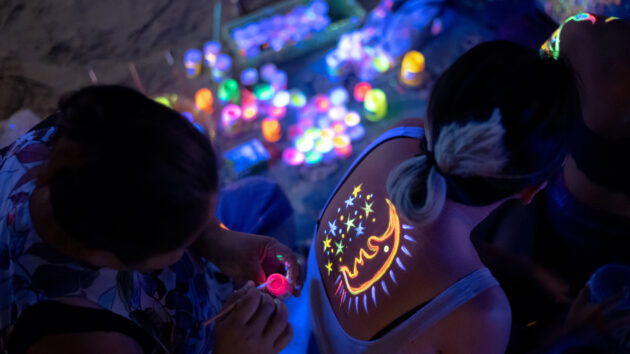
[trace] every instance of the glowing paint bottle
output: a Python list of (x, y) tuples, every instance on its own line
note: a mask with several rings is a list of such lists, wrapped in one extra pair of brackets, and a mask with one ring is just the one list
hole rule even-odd
[(290, 92), (291, 97), (290, 98), (290, 103), (291, 107), (300, 108), (304, 107), (306, 105), (307, 101), (306, 95), (301, 91), (297, 89), (292, 89)]
[(222, 126), (226, 132), (230, 133), (234, 133), (234, 130), (238, 121), (242, 115), (242, 110), (240, 106), (231, 104), (224, 107), (221, 113), (221, 122)]
[(221, 50), (221, 44), (217, 42), (213, 41), (209, 41), (204, 44), (203, 50), (204, 54), (205, 63), (210, 69), (215, 64), (217, 57), (219, 54)]
[(330, 108), (328, 112), (328, 115), (332, 121), (343, 121), (345, 117), (347, 114), (347, 109), (343, 106), (335, 106), (331, 108)]
[(210, 90), (206, 88), (202, 88), (196, 92), (195, 97), (195, 103), (197, 108), (209, 114), (213, 114), (213, 96)]
[(365, 82), (360, 82), (355, 85), (353, 95), (356, 101), (360, 102), (364, 102), (366, 94), (372, 89), (371, 85), (369, 83)]
[(329, 99), (331, 104), (337, 106), (345, 105), (347, 103), (348, 99), (348, 93), (346, 89), (342, 87), (337, 87), (330, 90), (329, 95)]
[(353, 127), (359, 124), (360, 122), (360, 116), (357, 112), (353, 111), (349, 111), (351, 112), (348, 112), (344, 120), (345, 124), (349, 127)]
[(255, 85), (258, 81), (258, 73), (256, 69), (252, 68), (248, 68), (248, 69), (243, 70), (240, 77), (241, 84), (245, 86), (251, 86)]
[(280, 140), (282, 135), (281, 127), (277, 119), (267, 118), (262, 121), (262, 129), (263, 137), (269, 142), (276, 142)]
[(320, 138), (322, 139), (318, 139), (315, 143), (315, 151), (316, 151), (322, 154), (326, 154), (333, 150), (334, 149), (334, 145), (332, 140), (330, 139), (326, 139)]
[(220, 101), (220, 102), (224, 104), (228, 102), (237, 103), (240, 99), (240, 92), (237, 81), (233, 79), (229, 79), (224, 81), (219, 85), (217, 95)]
[(301, 152), (305, 153), (311, 151), (314, 147), (314, 141), (304, 136), (303, 136), (296, 139), (294, 144), (296, 149)]
[(304, 137), (312, 141), (314, 141), (321, 136), (321, 130), (318, 128), (313, 127), (313, 128), (306, 129), (304, 133)]
[(273, 98), (274, 94), (274, 90), (269, 84), (265, 83), (257, 84), (254, 88), (254, 93), (257, 98), (262, 101), (267, 101)]
[(342, 157), (347, 157), (351, 155), (352, 155), (352, 147), (350, 138), (346, 135), (337, 135), (333, 140), (333, 142), (337, 156)]
[(271, 295), (275, 297), (283, 297), (291, 292), (291, 287), (286, 277), (278, 273), (274, 273), (269, 275), (265, 282), (265, 288), (267, 292)]
[(371, 89), (366, 95), (364, 103), (364, 108), (366, 112), (366, 118), (371, 121), (376, 122), (382, 120), (385, 116), (387, 112), (387, 101), (385, 93), (379, 89)]
[(229, 76), (230, 71), (232, 66), (232, 59), (226, 54), (219, 54), (216, 58), (215, 63), (212, 68), (212, 77), (215, 82), (221, 82), (225, 77)]
[(186, 69), (186, 74), (189, 78), (193, 78), (198, 76), (201, 72), (202, 63), (203, 57), (201, 51), (197, 49), (190, 49), (185, 52), (184, 59), (184, 65)]
[(401, 70), (400, 79), (405, 85), (414, 87), (419, 86), (422, 82), (422, 73), (425, 68), (425, 59), (422, 53), (415, 51), (410, 51), (405, 54), (401, 66)]
[(346, 127), (344, 123), (340, 122), (336, 122), (331, 125), (332, 130), (334, 131), (335, 135), (340, 135), (346, 132)]
[(272, 103), (275, 107), (285, 107), (290, 104), (291, 97), (290, 93), (288, 91), (284, 90), (280, 90), (275, 94), (273, 98)]
[(282, 158), (285, 164), (292, 166), (297, 166), (302, 164), (305, 160), (305, 156), (303, 152), (299, 151), (295, 148), (289, 147), (283, 151)]
[(242, 114), (243, 120), (248, 121), (250, 121), (255, 120), (258, 114), (258, 107), (256, 103), (255, 102), (253, 103), (244, 103), (243, 105)]
[(330, 108), (330, 102), (327, 96), (319, 94), (320, 95), (317, 95), (313, 98), (318, 112), (321, 113), (327, 112)]
[(270, 107), (269, 109), (269, 113), (271, 117), (278, 119), (284, 118), (286, 115), (286, 107)]
[(322, 161), (323, 155), (320, 153), (316, 151), (312, 151), (308, 153), (307, 153), (305, 157), (305, 160), (306, 164), (311, 165), (317, 164)]

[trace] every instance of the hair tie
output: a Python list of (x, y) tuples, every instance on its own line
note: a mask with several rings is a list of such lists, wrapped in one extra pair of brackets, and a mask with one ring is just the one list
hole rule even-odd
[(438, 165), (433, 151), (429, 150), (428, 145), (429, 144), (427, 143), (426, 136), (421, 139), (421, 146), (422, 152), (418, 155), (424, 155), (426, 159), (426, 162), (430, 169), (431, 167), (435, 169), (438, 173), (444, 177), (444, 173), (443, 172)]

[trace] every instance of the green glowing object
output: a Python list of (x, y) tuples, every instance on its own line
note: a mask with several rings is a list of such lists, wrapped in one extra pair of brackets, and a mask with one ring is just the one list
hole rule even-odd
[(259, 84), (254, 87), (254, 93), (257, 98), (262, 101), (266, 101), (271, 99), (274, 95), (274, 91), (272, 87), (268, 84), (266, 83), (261, 83), (263, 84)]
[(374, 58), (373, 63), (376, 70), (382, 73), (386, 72), (390, 68), (390, 64), (388, 59), (387, 58), (382, 56), (377, 56), (379, 57)]
[(220, 101), (225, 102), (237, 102), (240, 98), (240, 92), (237, 81), (233, 79), (228, 79), (220, 84), (218, 90), (217, 95)]
[(153, 99), (155, 100), (155, 101), (169, 108), (172, 108), (172, 106), (168, 98), (164, 97), (165, 96), (160, 96)]
[(312, 152), (307, 153), (305, 158), (305, 162), (308, 164), (315, 164), (320, 163), (323, 157), (321, 153), (314, 151), (310, 151)]

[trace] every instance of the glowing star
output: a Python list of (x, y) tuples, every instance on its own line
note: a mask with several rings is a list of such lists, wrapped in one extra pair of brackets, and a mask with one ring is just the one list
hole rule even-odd
[(354, 187), (352, 194), (355, 198), (357, 197), (358, 193), (359, 193), (363, 190), (361, 190), (362, 184), (359, 185)]
[(328, 262), (325, 267), (328, 273), (329, 276), (332, 271), (332, 263), (329, 259)]
[(364, 234), (364, 229), (366, 229), (362, 226), (362, 222), (360, 222), (360, 223), (355, 229), (356, 233), (356, 237), (358, 237)]
[(330, 233), (334, 236), (336, 236), (336, 230), (339, 228), (336, 225), (336, 221), (335, 219), (332, 223), (329, 221), (328, 220), (328, 224), (330, 231)]
[(350, 218), (350, 215), (348, 215), (347, 221), (343, 224), (345, 224), (347, 228), (346, 232), (349, 232), (350, 229), (357, 226), (354, 223), (354, 222), (356, 218)]
[(329, 248), (333, 249), (332, 248), (331, 243), (331, 239), (327, 236), (325, 240), (324, 239), (323, 244), (324, 246), (323, 251), (325, 251)]
[(346, 204), (346, 209), (350, 206), (354, 206), (354, 202), (353, 204), (355, 198), (354, 198), (351, 196), (349, 196), (349, 198), (343, 202)]
[(369, 203), (366, 200), (365, 204), (365, 207), (360, 208), (365, 211), (366, 219), (369, 215), (369, 214), (374, 212), (372, 208), (372, 207), (374, 203), (375, 202)]
[(335, 242), (335, 246), (337, 247), (335, 254), (336, 255), (340, 253), (344, 254), (343, 253), (343, 248), (345, 247), (342, 242), (344, 241), (340, 241), (339, 243)]
[[(370, 236), (367, 241), (367, 251), (362, 247), (359, 252), (359, 258), (355, 257), (352, 270), (346, 266), (340, 266), (339, 270), (343, 277), (346, 288), (353, 295), (357, 295), (367, 290), (374, 284), (380, 280), (390, 267), (396, 257), (400, 242), (400, 222), (396, 210), (390, 200), (386, 199), (389, 209), (389, 223), (385, 232), (379, 236)], [(354, 280), (359, 276), (358, 266), (364, 266), (366, 260), (373, 259), (380, 251), (380, 244), (391, 239), (393, 241), (387, 257), (383, 263), (370, 278), (359, 284), (350, 284)], [(384, 285), (384, 281), (380, 283)]]

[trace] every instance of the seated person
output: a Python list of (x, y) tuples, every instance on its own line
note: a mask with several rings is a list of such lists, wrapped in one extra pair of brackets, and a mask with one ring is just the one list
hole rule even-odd
[(571, 70), (562, 62), (543, 59), (535, 52), (512, 43), (498, 41), (481, 44), (464, 54), (438, 80), (430, 98), (425, 126), (402, 126), (389, 131), (375, 141), (358, 157), (324, 207), (310, 251), (306, 285), (310, 300), (311, 326), (321, 351), (326, 353), (409, 352), (503, 353), (507, 347), (511, 317), (509, 304), (499, 284), (481, 262), (470, 240), (470, 231), (494, 209), (507, 199), (517, 199), (527, 204), (564, 162), (567, 146), (566, 133), (578, 108), (578, 98)]
[(560, 54), (570, 61), (579, 79), (578, 87), (581, 98), (582, 117), (572, 134), (569, 156), (561, 174), (551, 182), (546, 192), (546, 219), (549, 225), (536, 239), (535, 257), (542, 261), (568, 281), (573, 293), (577, 292), (595, 269), (607, 263), (630, 263), (630, 210), (630, 136), (630, 22), (588, 14), (579, 14), (568, 19), (558, 30), (543, 48), (552, 56)]
[(15, 353), (65, 353), (216, 352), (277, 352), (288, 343), (292, 335), (285, 306), (251, 285), (240, 293), (234, 309), (209, 327), (202, 324), (218, 313), (232, 288), (228, 277), (265, 281), (266, 270), (287, 266), (295, 289), (300, 284), (295, 254), (272, 238), (225, 230), (214, 215), (218, 188), (217, 166), (210, 141), (179, 114), (131, 89), (115, 86), (94, 86), (77, 91), (60, 104), (60, 111), (0, 152), (0, 330), (0, 349)]

